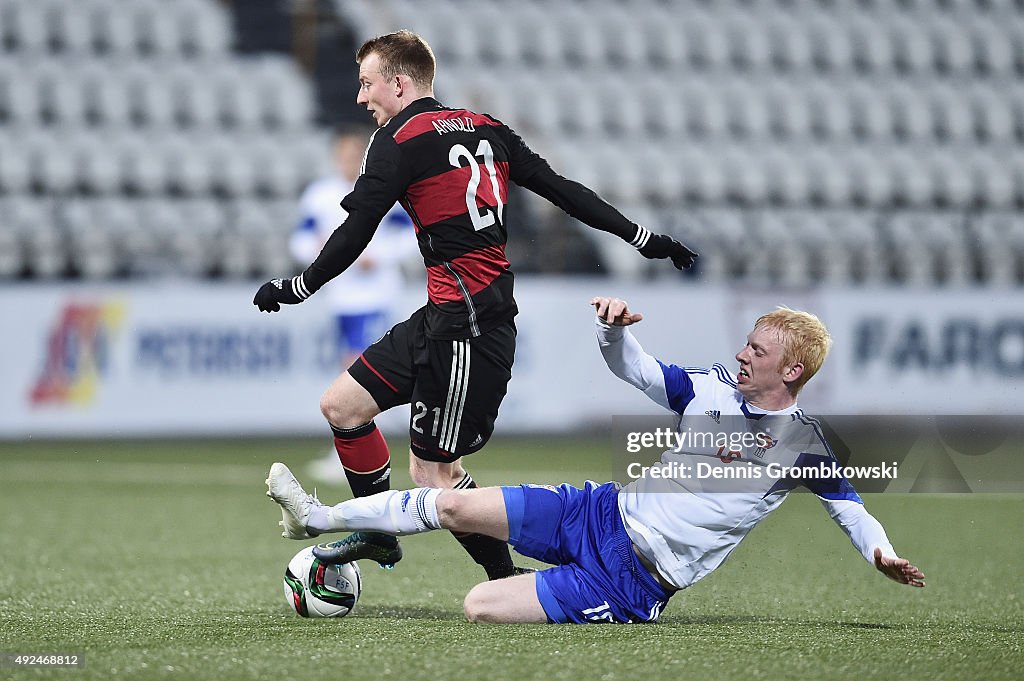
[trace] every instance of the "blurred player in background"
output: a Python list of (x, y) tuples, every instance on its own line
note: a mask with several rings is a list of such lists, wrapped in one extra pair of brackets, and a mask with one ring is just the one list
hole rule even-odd
[[(388, 492), (327, 507), (306, 493), (283, 464), (273, 464), (268, 482), (269, 495), (282, 507), (286, 537), (299, 539), (324, 532), (367, 529), (408, 535), (436, 529), (482, 533), (511, 543), (520, 553), (557, 566), (543, 571), (476, 585), (465, 598), (466, 617), (474, 621), (514, 623), (648, 622), (657, 620), (669, 598), (719, 567), (755, 525), (783, 503), (791, 490), (801, 484), (814, 493), (864, 558), (886, 576), (902, 584), (925, 587), (923, 572), (896, 554), (879, 522), (870, 514), (848, 480), (840, 474), (760, 475), (772, 464), (808, 470), (836, 461), (815, 420), (806, 418), (797, 405), (797, 394), (823, 363), (832, 342), (823, 324), (812, 314), (781, 308), (760, 317), (735, 358), (739, 366), (735, 376), (719, 363), (706, 370), (664, 364), (648, 354), (625, 328), (642, 320), (620, 299), (596, 298), (598, 344), (611, 371), (681, 417), (679, 432), (727, 432), (753, 436), (727, 448), (695, 439), (663, 453), (658, 474), (640, 477), (628, 485), (587, 483), (585, 487), (534, 485), (466, 490), (420, 489)], [(699, 465), (710, 471), (701, 477)]]
[[(389, 328), (391, 308), (401, 291), (403, 280), (402, 263), (418, 252), (414, 229), (407, 214), (396, 204), (385, 216), (367, 247), (347, 270), (325, 285), (335, 323), (333, 336), (341, 368), (349, 366), (361, 352)], [(364, 154), (372, 129), (361, 126), (349, 126), (336, 129), (332, 142), (333, 173), (311, 183), (300, 197), (300, 220), (288, 243), (292, 256), (305, 267), (313, 262), (333, 232), (348, 216), (340, 201), (351, 192), (359, 175)], [(313, 462), (309, 471), (315, 478), (330, 482), (339, 482), (346, 479), (337, 452), (332, 448), (326, 456)]]
[[(366, 247), (382, 218), (397, 200), (413, 219), (427, 272), (428, 303), (369, 347), (328, 389), (320, 403), (357, 498), (389, 489), (390, 460), (387, 447), (373, 420), (381, 411), (410, 403), (410, 474), (418, 486), (469, 489), (477, 486), (461, 464), (461, 457), (479, 451), (488, 442), (511, 376), (516, 336), (512, 270), (504, 252), (507, 240), (505, 214), (510, 181), (545, 198), (585, 224), (623, 238), (647, 258), (670, 259), (679, 270), (691, 265), (696, 254), (669, 236), (654, 234), (629, 220), (586, 187), (558, 175), (509, 128), (490, 116), (442, 105), (432, 96), (436, 59), (426, 41), (407, 30), (370, 39), (357, 52), (360, 88), (356, 101), (367, 108), (379, 127), (369, 144), (360, 178), (342, 204), (349, 216), (332, 235), (315, 261), (300, 276), (264, 283), (253, 300), (260, 310), (271, 312), (302, 301), (353, 264)], [(402, 555), (394, 536), (358, 532), (340, 541), (315, 547), (318, 558), (338, 562), (369, 559), (392, 566)], [(456, 533), (458, 540), (492, 580), (515, 573), (506, 543), (478, 533)]]

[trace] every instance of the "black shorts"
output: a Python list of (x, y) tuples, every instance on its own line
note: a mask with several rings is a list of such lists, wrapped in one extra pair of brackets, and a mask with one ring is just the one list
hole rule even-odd
[(438, 462), (451, 462), (462, 456), (476, 452), (486, 444), (492, 434), (499, 407), (506, 393), (514, 359), (516, 335), (514, 321), (510, 320), (478, 337), (458, 340), (436, 340), (427, 338), (424, 327), (425, 308), (420, 308), (407, 320), (396, 325), (379, 340), (368, 347), (348, 370), (351, 376), (371, 394), (381, 411), (403, 404), (411, 404), (410, 430), (411, 450), (420, 459)]

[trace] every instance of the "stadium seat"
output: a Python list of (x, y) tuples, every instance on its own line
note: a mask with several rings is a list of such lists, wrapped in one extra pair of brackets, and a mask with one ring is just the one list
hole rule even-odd
[(998, 145), (1012, 144), (1015, 136), (1013, 115), (1010, 102), (1007, 97), (988, 84), (977, 84), (965, 93), (970, 99), (970, 108), (973, 121), (973, 129), (977, 140), (982, 143)]
[(818, 138), (825, 142), (845, 140), (850, 137), (854, 128), (854, 123), (851, 117), (851, 108), (843, 101), (842, 90), (833, 86), (826, 81), (818, 81), (809, 87), (805, 86), (806, 98), (805, 108), (809, 114), (809, 121), (810, 131)]
[(96, 201), (88, 200), (79, 200), (66, 203), (63, 207), (63, 222), (68, 234), (70, 263), (86, 279), (105, 279), (113, 275), (119, 265), (117, 256), (118, 242), (116, 236), (107, 219), (107, 215), (100, 211)]
[(894, 59), (894, 49), (887, 32), (893, 29), (881, 26), (867, 18), (858, 16), (850, 20), (847, 30), (852, 51), (851, 56), (852, 64), (855, 70), (871, 74), (886, 74), (892, 70)]
[(613, 3), (606, 3), (604, 9), (597, 20), (602, 42), (604, 46), (603, 55), (605, 61), (621, 70), (641, 70), (646, 67), (647, 56), (642, 23), (632, 20), (628, 9)]
[(39, 114), (43, 120), (55, 125), (75, 127), (85, 122), (85, 99), (79, 84), (66, 63), (53, 61), (44, 63), (35, 70), (36, 83), (39, 90)]
[(778, 146), (774, 146), (766, 149), (760, 154), (759, 163), (763, 168), (763, 173), (766, 183), (766, 198), (774, 204), (779, 204), (785, 206), (794, 206), (805, 205), (809, 198), (809, 187), (806, 175), (800, 169), (791, 150)]
[(1014, 180), (1005, 158), (1000, 157), (986, 150), (976, 149), (970, 156), (967, 162), (972, 179), (974, 199), (978, 205), (991, 209), (1002, 209), (1009, 208), (1014, 201)]
[(700, 70), (718, 71), (725, 69), (728, 65), (730, 57), (728, 39), (725, 33), (724, 26), (714, 21), (712, 17), (701, 11), (695, 11), (687, 20), (684, 25), (684, 43), (688, 46), (687, 60), (691, 67)]
[(971, 19), (972, 45), (981, 71), (992, 77), (1002, 79), (1012, 79), (1014, 67), (1014, 50), (1009, 33), (997, 24), (993, 18), (976, 16)]
[(974, 139), (973, 123), (968, 102), (962, 92), (944, 84), (931, 88), (931, 105), (933, 109), (932, 115), (936, 129), (936, 135), (942, 140), (957, 143), (972, 143)]
[(132, 112), (130, 95), (127, 82), (122, 73), (100, 66), (94, 62), (85, 66), (80, 73), (79, 80), (83, 92), (85, 116), (90, 123), (118, 129), (131, 125), (132, 121)]
[(514, 16), (517, 31), (520, 41), (520, 53), (524, 61), (541, 69), (553, 69), (561, 66), (561, 37), (558, 23), (548, 16), (545, 11), (535, 5), (525, 4)]
[(827, 73), (850, 71), (853, 63), (853, 49), (848, 39), (848, 34), (835, 19), (824, 14), (820, 14), (811, 19), (808, 23), (811, 53), (811, 59), (816, 69)]
[(37, 278), (50, 279), (64, 274), (68, 263), (68, 254), (66, 240), (57, 229), (52, 204), (39, 205), (39, 220), (33, 222), (31, 229), (23, 230), (24, 259), (30, 273)]
[(30, 190), (32, 182), (31, 161), (31, 149), (22, 137), (21, 130), (0, 127), (0, 193), (11, 195), (26, 193)]
[(895, 137), (912, 144), (928, 144), (933, 136), (934, 126), (930, 116), (932, 112), (920, 91), (908, 85), (897, 85), (889, 88), (886, 94), (887, 105), (889, 108)]
[(38, 53), (43, 52), (49, 48), (49, 32), (46, 16), (46, 4), (29, 0), (18, 0), (3, 4), (4, 13), (0, 16), (0, 34), (5, 44), (13, 44), (20, 53)]
[(897, 70), (919, 76), (928, 76), (934, 67), (935, 59), (932, 43), (923, 29), (922, 22), (910, 20), (904, 17), (894, 17), (889, 28), (891, 39), (893, 65)]
[(880, 150), (873, 149), (854, 148), (849, 151), (846, 163), (850, 179), (850, 194), (852, 202), (857, 205), (867, 207), (876, 207), (888, 201), (890, 196), (889, 179), (882, 160)]
[(111, 150), (115, 145), (112, 139), (95, 134), (77, 137), (71, 149), (66, 150), (73, 158), (77, 188), (88, 194), (111, 194), (119, 191), (122, 185), (122, 177), (119, 159)]
[(92, 8), (87, 3), (67, 3), (57, 11), (48, 11), (49, 37), (50, 43), (59, 51), (70, 56), (78, 56), (87, 54), (92, 50), (93, 36), (91, 28), (92, 20)]
[(933, 64), (936, 71), (961, 76), (969, 75), (974, 66), (973, 52), (969, 37), (953, 19), (936, 16), (929, 21), (929, 29), (933, 50)]
[(219, 3), (214, 3), (203, 0), (191, 0), (187, 2), (177, 2), (175, 22), (180, 35), (178, 46), (182, 51), (201, 59), (210, 59), (219, 58), (227, 52), (232, 42), (232, 30), (230, 20), (225, 7)]
[(163, 192), (169, 186), (164, 161), (161, 155), (161, 144), (153, 144), (141, 135), (125, 135), (119, 137), (110, 153), (116, 155), (121, 174), (121, 185), (133, 194), (152, 196)]
[(802, 26), (773, 15), (764, 29), (770, 40), (770, 62), (775, 71), (781, 74), (802, 73), (807, 73), (811, 69), (812, 53), (810, 41)]
[(853, 198), (852, 178), (843, 160), (849, 150), (840, 147), (816, 149), (806, 156), (804, 168), (812, 201), (828, 207), (843, 206), (849, 205)]
[(957, 153), (944, 149), (932, 151), (929, 166), (932, 177), (933, 195), (932, 200), (934, 204), (941, 206), (963, 206), (968, 205), (972, 198), (973, 192), (972, 180), (963, 161)]
[(602, 17), (606, 12), (595, 14), (588, 12), (584, 6), (576, 5), (568, 12), (562, 14), (561, 34), (566, 43), (563, 47), (564, 57), (568, 65), (598, 70), (605, 70), (623, 67), (623, 62), (616, 63), (617, 51), (612, 48), (608, 40), (609, 31), (614, 32), (615, 26), (610, 22), (604, 21)]
[(680, 166), (679, 159), (671, 150), (664, 147), (649, 145), (640, 152), (637, 162), (637, 166), (643, 174), (643, 192), (655, 201), (665, 204), (676, 205), (682, 201), (684, 192), (683, 170)]
[(100, 52), (123, 58), (136, 56), (138, 49), (138, 42), (135, 28), (136, 20), (134, 12), (126, 11), (123, 5), (116, 0), (111, 0), (98, 7), (93, 16), (93, 27), (96, 44)]
[(892, 188), (890, 198), (895, 202), (915, 207), (929, 207), (934, 195), (931, 185), (931, 177), (925, 172), (923, 160), (919, 155), (898, 147), (887, 154), (886, 162), (889, 181)]
[(164, 166), (164, 170), (169, 189), (187, 196), (195, 196), (208, 193), (212, 186), (212, 173), (217, 171), (205, 154), (206, 149), (183, 137), (167, 140), (159, 152)]
[(765, 98), (756, 84), (750, 81), (737, 81), (725, 84), (722, 94), (727, 121), (727, 127), (732, 137), (762, 142), (768, 138), (771, 125), (771, 120)]
[(180, 57), (183, 53), (182, 47), (183, 37), (176, 12), (173, 5), (162, 4), (158, 6), (150, 0), (135, 0), (130, 10), (134, 13), (137, 49), (142, 52), (157, 57), (171, 58)]
[(761, 87), (769, 120), (768, 125), (773, 136), (778, 141), (803, 139), (809, 136), (810, 124), (810, 115), (806, 103), (800, 93), (789, 80), (775, 79)]
[(887, 142), (892, 134), (893, 128), (890, 110), (885, 101), (878, 91), (860, 82), (856, 82), (851, 85), (847, 94), (854, 134), (869, 143)]
[(647, 62), (656, 69), (669, 73), (676, 73), (686, 65), (687, 49), (680, 24), (667, 9), (654, 5), (639, 18), (643, 31)]

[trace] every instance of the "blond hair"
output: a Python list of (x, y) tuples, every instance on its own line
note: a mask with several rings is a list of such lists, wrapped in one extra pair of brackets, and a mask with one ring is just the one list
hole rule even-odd
[(755, 327), (775, 331), (779, 336), (784, 349), (780, 367), (793, 365), (798, 363), (803, 365), (803, 373), (790, 387), (794, 394), (798, 393), (807, 382), (819, 371), (827, 356), (832, 344), (832, 339), (827, 329), (818, 317), (810, 313), (779, 306), (777, 309), (763, 315), (755, 321)]
[(360, 47), (356, 54), (356, 62), (360, 63), (373, 52), (378, 55), (380, 72), (385, 80), (390, 80), (398, 75), (407, 75), (420, 90), (432, 90), (436, 67), (436, 60), (430, 47), (422, 37), (408, 30), (404, 29), (399, 31), (375, 37), (368, 40)]

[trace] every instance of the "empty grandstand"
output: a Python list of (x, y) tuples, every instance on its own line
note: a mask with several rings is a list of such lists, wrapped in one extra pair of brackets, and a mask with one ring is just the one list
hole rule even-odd
[[(308, 21), (310, 4), (318, 21), (347, 30), (357, 40), (407, 26), (428, 38), (440, 61), (437, 91), (441, 101), (491, 112), (522, 132), (557, 168), (595, 188), (633, 218), (696, 245), (703, 255), (696, 276), (707, 282), (763, 282), (783, 286), (870, 284), (1020, 286), (1024, 278), (1024, 5), (1010, 0), (524, 0), (343, 0), (312, 2), (279, 3), (293, 22)], [(290, 267), (284, 245), (301, 185), (324, 170), (327, 127), (337, 112), (323, 111), (324, 77), (350, 78), (349, 62), (325, 69), (296, 30), (290, 52), (253, 48), (238, 10), (247, 3), (210, 0), (0, 0), (0, 276), (8, 279), (93, 278), (174, 275), (250, 277), (282, 273)], [(600, 237), (594, 242), (607, 269), (632, 277), (673, 276), (634, 259)], [(534, 239), (552, 233), (554, 216), (544, 211), (526, 220)], [(529, 266), (557, 270), (573, 258), (550, 259)]]

